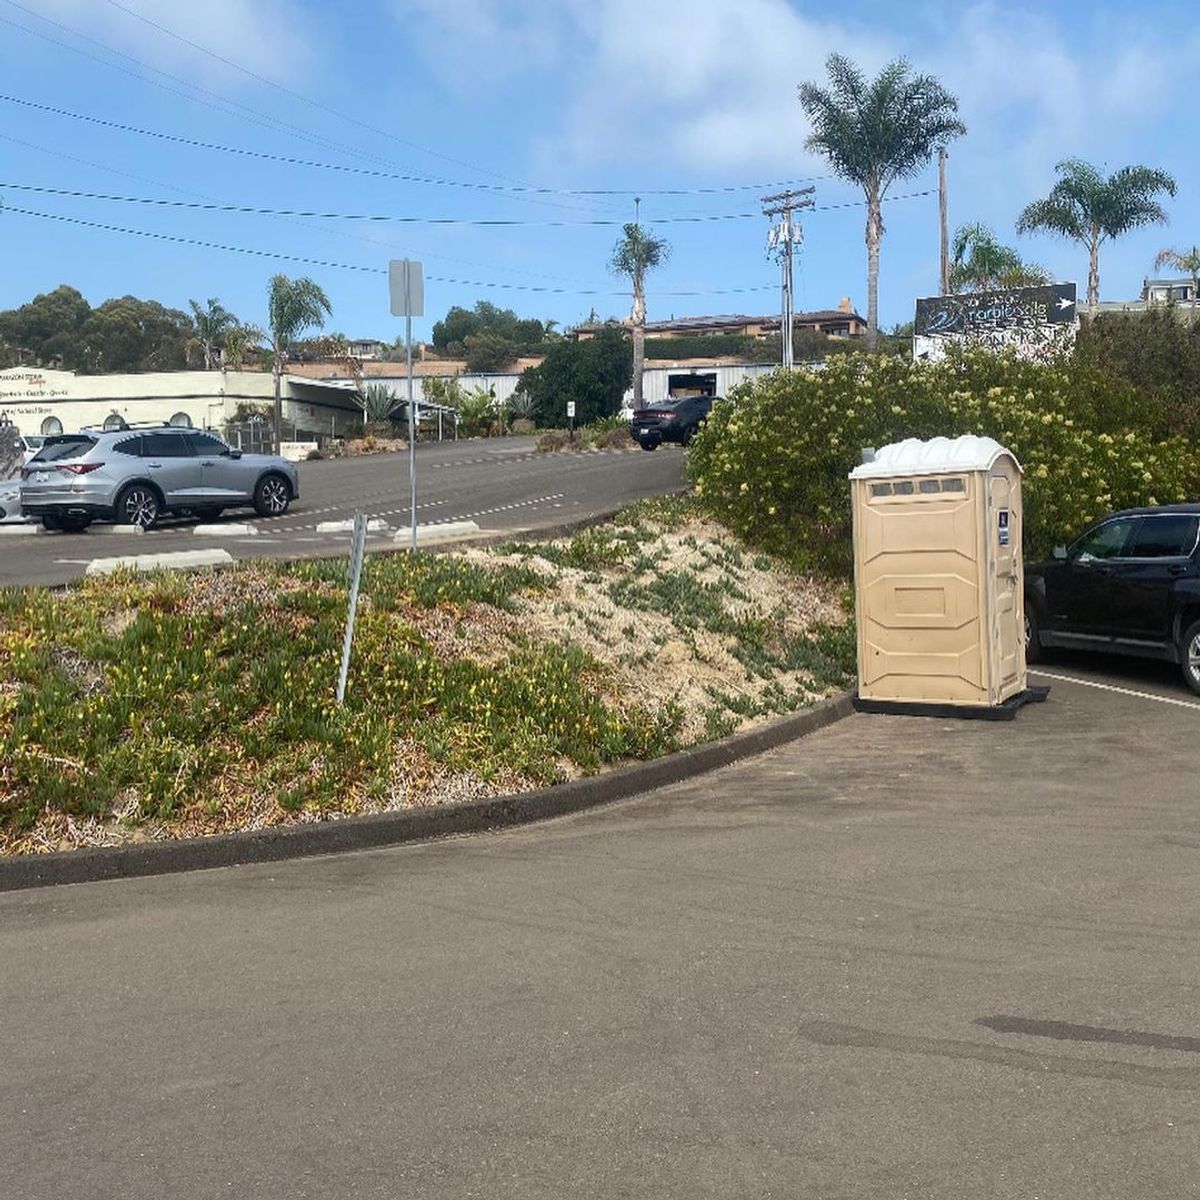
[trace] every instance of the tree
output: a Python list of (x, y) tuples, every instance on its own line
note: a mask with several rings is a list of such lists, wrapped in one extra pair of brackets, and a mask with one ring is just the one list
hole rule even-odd
[(431, 336), (433, 346), (441, 354), (461, 356), (466, 353), (470, 339), (487, 336), (493, 339), (493, 346), (501, 340), (509, 345), (508, 363), (519, 356), (522, 350), (539, 347), (547, 335), (548, 328), (542, 321), (532, 318), (522, 319), (512, 310), (500, 308), (486, 301), (478, 301), (472, 311), (455, 305), (451, 308), (444, 319), (434, 324)]
[(252, 324), (239, 323), (225, 331), (221, 352), (222, 366), (235, 370), (240, 369), (250, 351), (256, 348), (266, 337), (265, 331)]
[(958, 102), (932, 75), (912, 75), (905, 59), (890, 61), (872, 82), (848, 59), (835, 53), (826, 60), (829, 88), (806, 82), (799, 86), (799, 100), (813, 127), (806, 148), (824, 155), (837, 175), (863, 188), (867, 205), (865, 238), (868, 254), (868, 314), (867, 349), (875, 350), (878, 340), (878, 282), (880, 246), (884, 230), (880, 205), (891, 183), (912, 176), (927, 164), (937, 150), (967, 131), (957, 116)]
[(623, 226), (624, 235), (614, 248), (610, 260), (610, 268), (614, 273), (627, 276), (632, 283), (633, 297), (631, 316), (633, 347), (632, 361), (633, 407), (638, 411), (645, 405), (643, 388), (645, 324), (646, 319), (645, 278), (647, 272), (665, 263), (670, 255), (670, 247), (665, 240), (655, 238), (648, 230), (635, 223), (628, 223)]
[(975, 223), (962, 226), (956, 231), (952, 245), (952, 263), (950, 271), (950, 290), (954, 292), (1035, 286), (1051, 282), (1048, 273), (1038, 265), (1024, 262), (1016, 250), (1001, 243), (987, 225)]
[(323, 328), (325, 317), (331, 314), (331, 305), (325, 293), (318, 284), (306, 276), (293, 281), (281, 273), (270, 279), (268, 299), (269, 326), (272, 339), (272, 366), (274, 381), (274, 433), (277, 446), (281, 439), (282, 427), (282, 414), (281, 381), (288, 348), (301, 332), (312, 327)]
[(40, 294), (20, 308), (0, 313), (0, 341), (9, 344), (17, 360), (31, 359), (34, 364), (46, 366), (58, 364), (69, 370), (82, 365), (83, 349), (81, 339), (82, 329), (92, 310), (87, 300), (75, 288), (61, 285), (50, 293)]
[(225, 335), (238, 324), (234, 315), (224, 308), (216, 298), (209, 298), (205, 307), (201, 307), (197, 300), (189, 300), (195, 332), (195, 340), (202, 352), (204, 369), (211, 370), (219, 363), (219, 353), (223, 346)]
[(194, 331), (190, 318), (180, 310), (168, 309), (156, 301), (145, 301), (133, 296), (109, 299), (91, 311), (79, 334), (81, 351), (78, 363), (80, 368), (90, 373), (104, 373), (177, 370), (186, 367), (188, 342), (193, 339)]
[(1200, 301), (1200, 253), (1195, 244), (1187, 254), (1169, 248), (1161, 250), (1157, 255), (1154, 262), (1155, 270), (1161, 270), (1165, 265), (1175, 270), (1188, 273), (1192, 280), (1191, 303), (1188, 322), (1191, 326), (1195, 321), (1197, 306)]
[(516, 394), (529, 398), (531, 414), (538, 425), (544, 427), (562, 427), (566, 420), (566, 403), (572, 400), (576, 403), (575, 423), (579, 425), (619, 413), (625, 393), (633, 377), (631, 345), (621, 329), (613, 327), (600, 330), (594, 338), (579, 342), (563, 340), (552, 345), (540, 366), (527, 368), (522, 374)]
[(518, 355), (519, 346), (496, 333), (485, 332), (468, 335), (465, 341), (465, 352), (466, 368), (469, 373), (493, 373), (501, 371), (515, 360)]
[(1096, 167), (1079, 159), (1068, 159), (1057, 164), (1055, 168), (1060, 177), (1046, 198), (1029, 204), (1019, 216), (1016, 227), (1020, 234), (1044, 231), (1081, 243), (1089, 249), (1088, 307), (1094, 313), (1099, 301), (1099, 250), (1102, 243), (1141, 226), (1166, 223), (1168, 217), (1156, 198), (1162, 192), (1174, 197), (1177, 184), (1167, 172), (1143, 166), (1126, 166), (1106, 178)]

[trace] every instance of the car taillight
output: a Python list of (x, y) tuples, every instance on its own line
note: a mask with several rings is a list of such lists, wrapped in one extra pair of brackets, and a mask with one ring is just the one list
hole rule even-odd
[(79, 475), (84, 475), (100, 468), (105, 464), (97, 462), (84, 462), (86, 463), (60, 464), (61, 468), (74, 474)]

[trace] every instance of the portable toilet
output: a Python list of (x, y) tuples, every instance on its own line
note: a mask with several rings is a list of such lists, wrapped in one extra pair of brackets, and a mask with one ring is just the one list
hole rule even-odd
[(1028, 700), (1044, 698), (1046, 689), (1027, 689), (1023, 601), (1021, 469), (1014, 455), (990, 437), (965, 436), (957, 438), (910, 439), (884, 447), (851, 473), (859, 677), (858, 708), (865, 710), (1007, 717)]

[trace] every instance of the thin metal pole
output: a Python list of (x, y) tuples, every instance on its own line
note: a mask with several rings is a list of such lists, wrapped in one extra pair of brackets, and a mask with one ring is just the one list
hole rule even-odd
[(366, 515), (360, 512), (355, 514), (350, 559), (350, 592), (346, 626), (344, 636), (341, 662), (336, 694), (337, 703), (341, 705), (344, 701), (356, 618), (362, 569), (365, 550), (366, 526)]
[(940, 147), (938, 154), (939, 180), (940, 263), (940, 295), (949, 294), (949, 248), (948, 215), (947, 174), (946, 168), (947, 154), (945, 147)]
[(416, 465), (416, 426), (414, 410), (412, 346), (411, 325), (411, 312), (406, 317), (407, 405), (408, 411), (410, 499), (411, 523), (411, 549), (415, 553), (417, 549), (417, 488)]

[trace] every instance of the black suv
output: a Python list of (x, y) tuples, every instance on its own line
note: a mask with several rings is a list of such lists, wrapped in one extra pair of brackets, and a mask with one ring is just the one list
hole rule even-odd
[(630, 426), (632, 437), (647, 451), (653, 451), (664, 442), (675, 442), (685, 446), (689, 444), (712, 409), (714, 397), (694, 396), (669, 399), (634, 413)]
[(1043, 647), (1067, 647), (1149, 657), (1179, 663), (1189, 688), (1200, 694), (1200, 503), (1131, 510), (1112, 515), (1086, 532), (1069, 547), (1055, 547), (1052, 559), (1026, 567), (1026, 633), (1028, 660), (1036, 662)]

